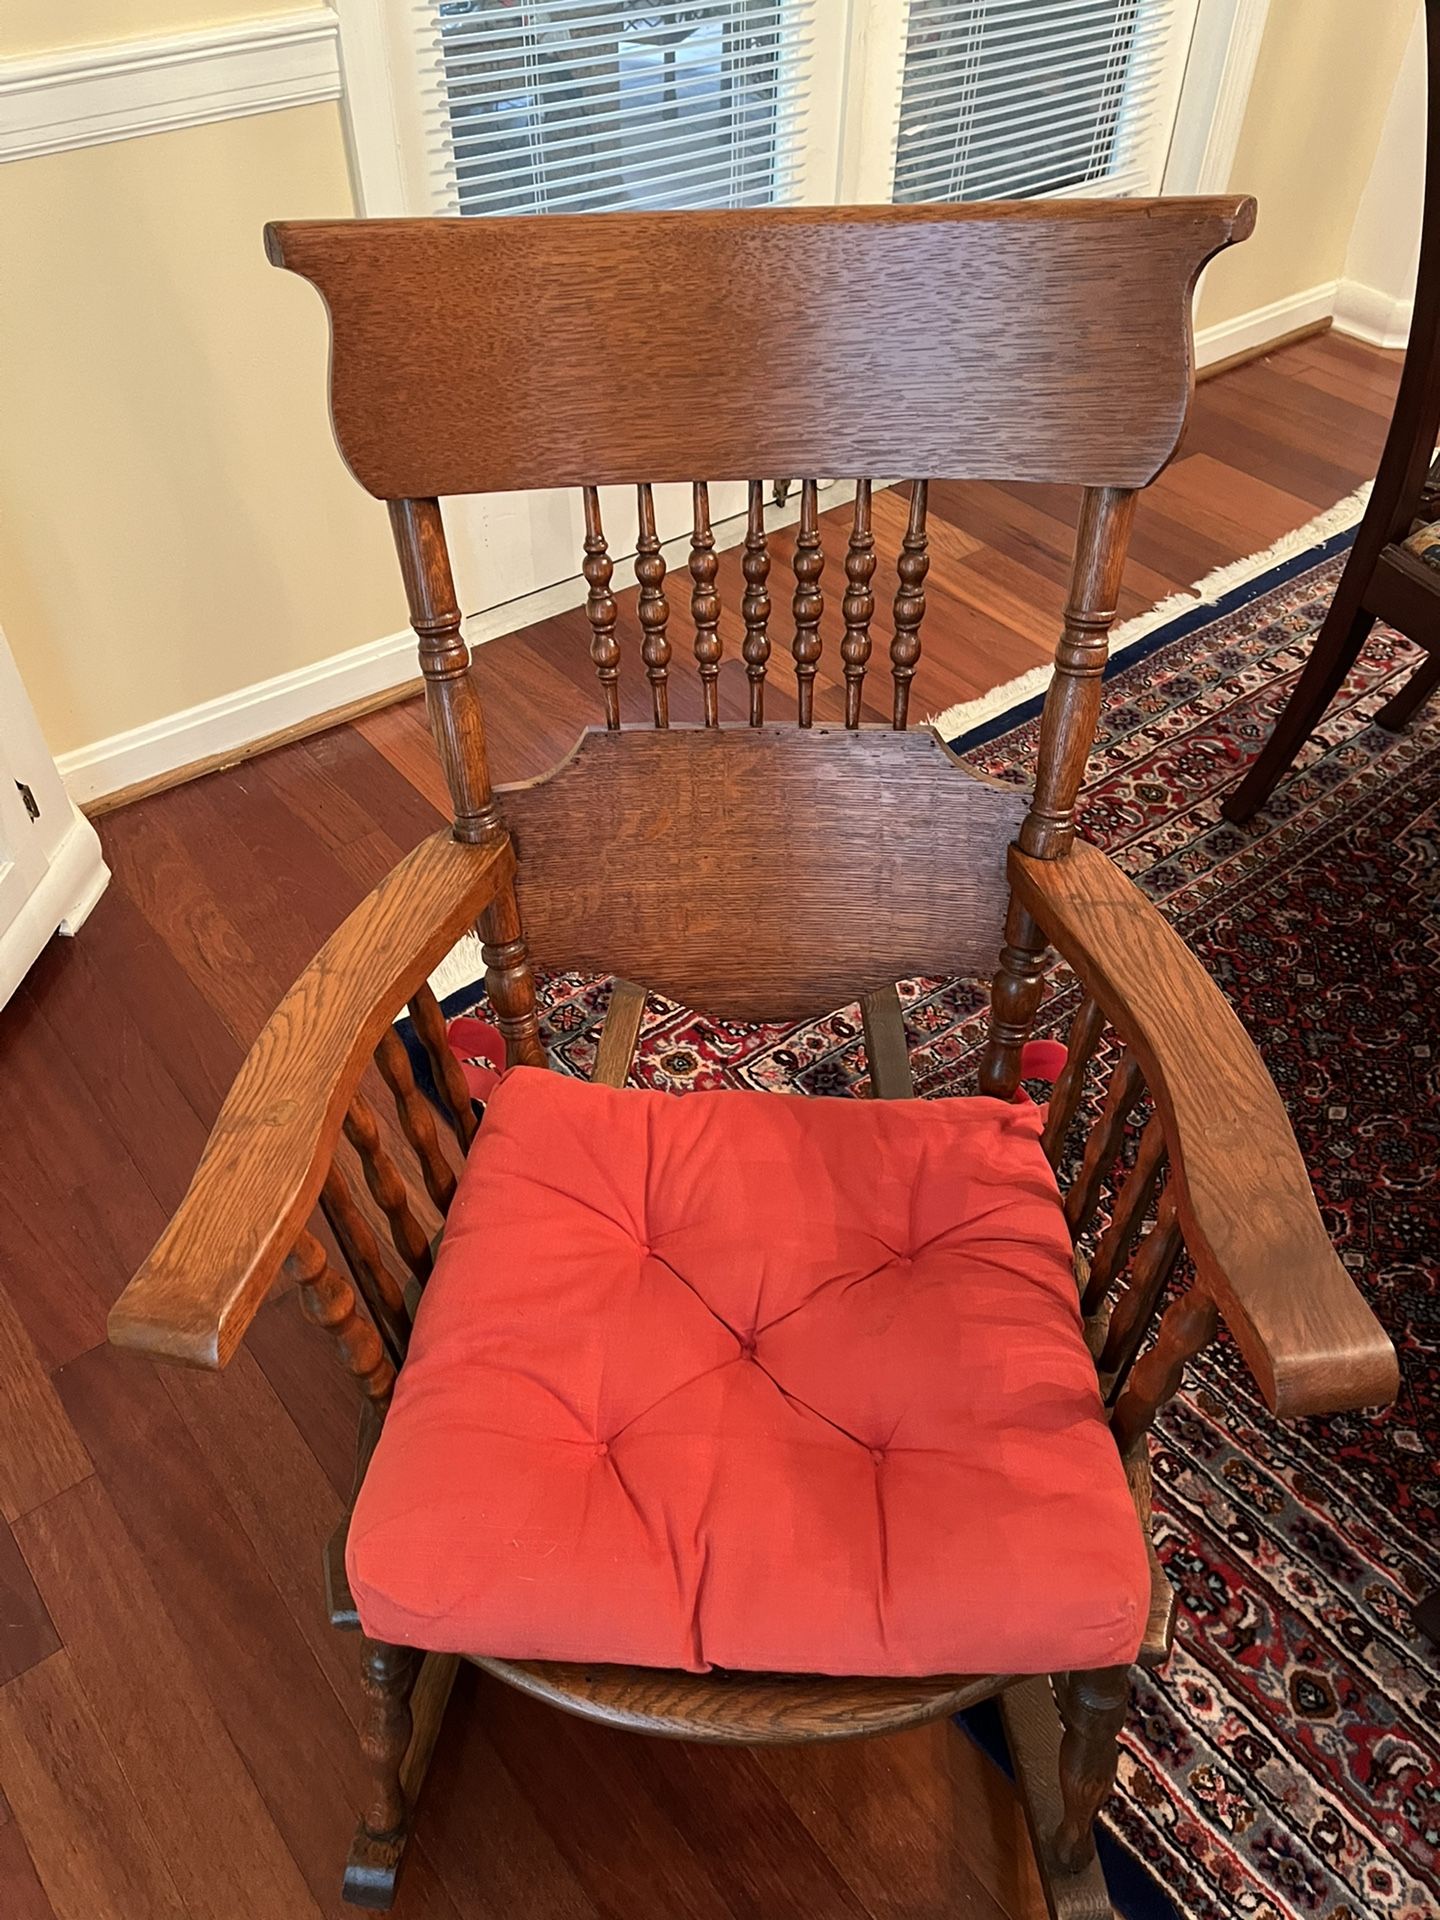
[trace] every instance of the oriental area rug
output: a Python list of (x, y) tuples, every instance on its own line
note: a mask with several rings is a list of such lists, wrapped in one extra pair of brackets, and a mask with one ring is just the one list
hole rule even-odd
[[(1440, 1654), (1412, 1623), (1413, 1600), (1440, 1584), (1440, 1362), (1440, 699), (1398, 737), (1379, 731), (1370, 718), (1420, 656), (1398, 635), (1378, 627), (1343, 691), (1263, 813), (1243, 829), (1223, 822), (1218, 805), (1270, 730), (1327, 608), (1360, 511), (1352, 500), (1273, 551), (1213, 578), (1120, 634), (1084, 805), (1085, 830), (1161, 908), (1218, 982), (1258, 1045), (1287, 1105), (1333, 1241), (1400, 1351), (1402, 1395), (1392, 1410), (1286, 1425), (1271, 1418), (1228, 1341), (1205, 1354), (1159, 1425), (1154, 1452), (1157, 1547), (1179, 1598), (1177, 1645), (1162, 1675), (1137, 1675), (1116, 1793), (1103, 1818), (1103, 1857), (1115, 1905), (1130, 1920), (1431, 1920), (1440, 1910)], [(840, 1096), (864, 1092), (866, 1068), (857, 1008), (793, 1029), (730, 1027), (651, 998), (633, 1076), (641, 1084), (680, 1091), (726, 1085)], [(919, 1094), (970, 1093), (984, 1030), (985, 982), (914, 980), (901, 988)], [(1031, 778), (1043, 675), (935, 723), (970, 768), (1021, 785)], [(589, 1075), (610, 983), (566, 975), (545, 981), (546, 1039), (559, 1069)], [(483, 1015), (474, 949), (457, 952), (440, 984), (448, 1016)], [(1080, 997), (1072, 975), (1054, 968), (1036, 1035), (1062, 1038)]]

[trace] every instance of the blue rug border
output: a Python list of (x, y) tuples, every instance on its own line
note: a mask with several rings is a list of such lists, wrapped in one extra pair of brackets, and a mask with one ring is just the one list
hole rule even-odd
[[(1352, 545), (1359, 525), (1342, 529), (1279, 562), (1212, 601), (1197, 602), (1108, 660), (1102, 677), (1105, 682), (1159, 650), (1216, 621), (1302, 573), (1320, 565)], [(943, 738), (950, 751), (961, 755), (989, 743), (1040, 715), (1045, 695), (1043, 690), (967, 730)]]

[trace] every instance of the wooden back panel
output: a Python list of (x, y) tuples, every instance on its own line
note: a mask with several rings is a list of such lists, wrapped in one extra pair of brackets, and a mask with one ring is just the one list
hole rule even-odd
[(990, 973), (999, 950), (1008, 892), (1005, 855), (1025, 813), (1025, 793), (978, 780), (961, 769), (931, 729), (745, 727), (588, 730), (565, 763), (538, 780), (496, 791), (518, 858), (516, 890), (531, 957), (541, 967), (617, 973), (718, 1018), (793, 1020), (822, 1013), (900, 977)]
[(515, 218), (274, 223), (265, 232), (270, 259), (315, 283), (329, 306), (332, 331), (331, 398), (336, 435), (353, 473), (377, 497), (399, 499), (525, 488), (812, 474), (977, 477), (1130, 488), (1147, 484), (1175, 450), (1191, 387), (1190, 294), (1203, 263), (1253, 226), (1253, 201), (1229, 197)]

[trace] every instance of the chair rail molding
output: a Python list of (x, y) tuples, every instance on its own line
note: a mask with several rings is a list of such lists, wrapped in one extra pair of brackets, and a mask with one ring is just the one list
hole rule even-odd
[(104, 42), (35, 55), (0, 60), (0, 163), (238, 117), (341, 98), (338, 15), (330, 8), (316, 6), (289, 13), (264, 16), (160, 36)]

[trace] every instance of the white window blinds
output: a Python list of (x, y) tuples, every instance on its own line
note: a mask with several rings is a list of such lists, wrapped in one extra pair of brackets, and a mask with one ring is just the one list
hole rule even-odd
[(816, 0), (461, 0), (445, 0), (421, 8), (426, 123), (441, 205), (462, 215), (767, 205), (795, 197)]
[(895, 201), (957, 201), (1078, 193), (1119, 194), (1157, 191), (1173, 121), (1174, 101), (1194, 19), (1194, 0), (910, 0), (893, 187)]

